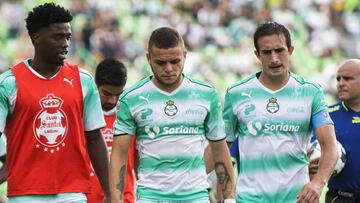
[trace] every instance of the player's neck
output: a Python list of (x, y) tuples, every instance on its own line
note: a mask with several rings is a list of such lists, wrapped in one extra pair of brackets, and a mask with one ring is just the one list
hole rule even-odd
[(59, 66), (52, 64), (48, 63), (44, 60), (42, 60), (35, 56), (32, 60), (31, 59), (29, 65), (30, 63), (31, 68), (41, 75), (46, 78), (50, 78), (56, 74), (59, 70), (61, 66)]
[(352, 100), (344, 101), (346, 106), (351, 109), (351, 110), (356, 112), (360, 112), (360, 98), (359, 98)]
[(154, 77), (152, 79), (153, 84), (158, 88), (163, 91), (164, 91), (168, 93), (172, 93), (174, 91), (182, 84), (184, 77), (185, 76), (181, 75), (178, 81), (177, 80), (174, 84), (168, 85), (170, 84), (165, 84), (158, 80)]
[(262, 74), (261, 73), (258, 79), (262, 85), (263, 85), (267, 88), (273, 91), (275, 91), (281, 88), (286, 85), (289, 79), (289, 75), (286, 76), (288, 77), (279, 77), (273, 78), (267, 77)]

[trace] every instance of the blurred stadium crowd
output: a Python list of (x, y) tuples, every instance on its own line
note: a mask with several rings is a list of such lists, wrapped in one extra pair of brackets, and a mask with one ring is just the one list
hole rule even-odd
[[(220, 91), (220, 95), (224, 95), (227, 86), (237, 80), (258, 70), (260, 64), (253, 53), (252, 35), (257, 25), (270, 20), (276, 21), (287, 26), (292, 32), (292, 38), (295, 49), (292, 59), (293, 71), (309, 79), (322, 84), (329, 95), (334, 95), (334, 88), (335, 80), (332, 76), (338, 63), (344, 58), (359, 57), (360, 53), (360, 6), (359, 0), (197, 0), (108, 0), (104, 1), (96, 0), (55, 0), (55, 2), (69, 8), (74, 16), (72, 27), (73, 31), (69, 60), (92, 72), (98, 62), (105, 57), (116, 57), (124, 61), (129, 69), (129, 84), (147, 75), (149, 71), (145, 55), (147, 38), (151, 30), (157, 27), (165, 25), (176, 27), (183, 36), (188, 50), (186, 72), (197, 78), (204, 80), (212, 84)], [(0, 72), (19, 61), (32, 56), (32, 47), (25, 30), (24, 21), (27, 11), (35, 5), (45, 2), (44, 0), (0, 0)]]

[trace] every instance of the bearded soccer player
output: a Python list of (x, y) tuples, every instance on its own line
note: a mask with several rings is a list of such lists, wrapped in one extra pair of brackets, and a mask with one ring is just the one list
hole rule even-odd
[[(36, 7), (28, 13), (26, 20), (26, 26), (35, 51), (33, 58), (25, 60), (12, 67), (0, 76), (0, 96), (2, 100), (0, 104), (0, 131), (5, 133), (7, 138), (8, 193), (9, 203), (26, 202), (42, 203), (49, 202), (79, 203), (86, 202), (86, 194), (90, 189), (90, 160), (101, 183), (105, 196), (109, 197), (108, 178), (108, 161), (106, 145), (100, 131), (105, 126), (98, 93), (96, 86), (90, 74), (76, 66), (65, 61), (71, 35), (71, 28), (70, 23), (72, 17), (68, 10), (52, 3), (46, 3)], [(105, 203), (110, 199), (105, 198)]]
[[(106, 127), (101, 130), (107, 144), (109, 155), (111, 154), (112, 145), (113, 139), (113, 125), (116, 118), (116, 113), (119, 108), (122, 108), (118, 104), (119, 97), (123, 90), (127, 80), (127, 72), (126, 68), (123, 63), (113, 58), (107, 58), (100, 62), (96, 68), (95, 81), (99, 91), (101, 103), (106, 123)], [(124, 202), (128, 203), (132, 203), (135, 201), (134, 188), (134, 163), (135, 147), (136, 137), (134, 136), (128, 153), (128, 157), (126, 175), (126, 179), (124, 197)], [(96, 203), (101, 200), (103, 195), (96, 176), (93, 176), (92, 179), (93, 183), (93, 187), (91, 193), (87, 194), (88, 203)]]
[(224, 126), (221, 114), (221, 107), (216, 90), (208, 84), (192, 79), (182, 73), (186, 56), (183, 40), (176, 30), (166, 27), (162, 27), (153, 31), (150, 37), (147, 56), (153, 75), (145, 78), (126, 90), (120, 97), (120, 106), (115, 123), (114, 139), (110, 165), (110, 176), (111, 198), (114, 203), (123, 202), (123, 196), (125, 179), (126, 159), (132, 136), (136, 131), (137, 141), (137, 148), (139, 152), (139, 163), (136, 199), (136, 203), (167, 202), (207, 203), (209, 199), (207, 178), (204, 161), (204, 151), (207, 138), (212, 151), (214, 163), (224, 167), (226, 177), (222, 179), (223, 195), (227, 202), (235, 202), (233, 193), (234, 183), (233, 170), (225, 139)]
[[(318, 202), (323, 188), (333, 171), (337, 159), (336, 142), (333, 123), (328, 114), (323, 92), (319, 86), (306, 80), (301, 77), (290, 72), (290, 57), (295, 48), (291, 44), (290, 32), (282, 25), (275, 22), (268, 22), (259, 26), (254, 35), (255, 54), (262, 65), (262, 70), (228, 88), (225, 98), (224, 112), (223, 116), (227, 131), (228, 141), (234, 141), (238, 136), (238, 143), (240, 167), (236, 190), (236, 202), (308, 202), (313, 203)], [(318, 173), (309, 181), (307, 156), (306, 151), (312, 130), (314, 130), (322, 150), (319, 169)]]

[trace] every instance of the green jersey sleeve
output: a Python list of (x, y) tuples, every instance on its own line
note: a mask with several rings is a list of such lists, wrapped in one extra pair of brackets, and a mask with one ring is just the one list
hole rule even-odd
[(14, 108), (16, 97), (16, 93), (17, 89), (14, 75), (13, 75), (12, 71), (8, 70), (6, 71), (0, 75), (0, 100), (1, 98), (0, 105), (0, 132), (3, 133), (5, 129), (7, 117), (11, 113)]
[(324, 94), (321, 87), (319, 85), (315, 85), (313, 92), (314, 91), (312, 95), (315, 95), (313, 96), (312, 105), (312, 116), (319, 112), (323, 110), (327, 110), (327, 106)]
[(136, 124), (134, 119), (132, 115), (131, 114), (129, 106), (126, 101), (126, 99), (125, 97), (121, 97), (120, 100), (120, 107), (117, 113), (117, 117), (114, 124), (114, 135), (126, 134), (133, 135), (135, 134), (136, 128)]
[(233, 110), (233, 105), (229, 91), (227, 91), (225, 97), (224, 107), (223, 114), (223, 118), (225, 126), (225, 131), (227, 138), (226, 138), (228, 142), (233, 142), (236, 138), (236, 134), (237, 118)]
[(89, 73), (84, 70), (80, 70), (80, 76), (83, 95), (84, 102), (83, 113), (84, 117), (83, 118), (84, 130), (86, 131), (90, 131), (98, 129), (105, 127), (105, 121), (103, 115), (99, 94), (96, 86), (92, 76)]
[(215, 141), (218, 140), (225, 139), (224, 124), (222, 117), (221, 106), (218, 95), (215, 89), (213, 89), (210, 94), (211, 94), (210, 102), (210, 110), (205, 121), (205, 134), (207, 138), (207, 139)]
[(3, 134), (0, 138), (0, 156), (2, 156), (6, 154), (6, 142), (5, 137)]

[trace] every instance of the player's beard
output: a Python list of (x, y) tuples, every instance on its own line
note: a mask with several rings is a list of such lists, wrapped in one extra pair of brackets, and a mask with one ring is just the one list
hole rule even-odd
[(55, 65), (58, 66), (63, 66), (64, 65), (64, 61), (66, 60), (57, 60), (59, 61), (55, 61)]

